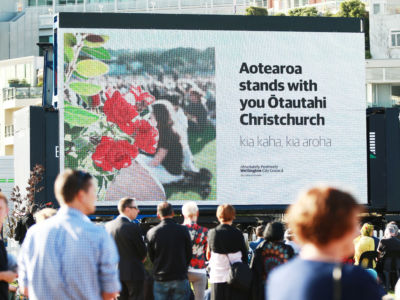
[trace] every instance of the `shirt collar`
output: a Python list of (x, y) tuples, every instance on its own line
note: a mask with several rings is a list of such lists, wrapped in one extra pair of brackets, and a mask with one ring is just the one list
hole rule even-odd
[(175, 221), (171, 218), (168, 218), (161, 220), (161, 223), (175, 223)]
[(67, 215), (72, 217), (76, 217), (82, 219), (82, 220), (90, 222), (90, 219), (78, 209), (72, 208), (66, 205), (67, 206), (63, 206), (59, 209), (58, 214), (63, 215)]
[(132, 220), (126, 216), (122, 214), (120, 214), (119, 217), (127, 220), (130, 222), (132, 222)]

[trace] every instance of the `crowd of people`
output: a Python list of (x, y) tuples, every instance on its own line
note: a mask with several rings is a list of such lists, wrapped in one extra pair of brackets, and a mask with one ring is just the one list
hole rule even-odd
[[(161, 222), (144, 233), (138, 223), (133, 222), (140, 212), (136, 199), (123, 197), (118, 204), (119, 216), (103, 226), (94, 224), (87, 216), (95, 212), (96, 190), (91, 174), (75, 170), (66, 170), (56, 178), (55, 193), (61, 207), (58, 211), (52, 210), (41, 211), (36, 217), (37, 223), (28, 230), (19, 254), (17, 267), (10, 269), (11, 257), (7, 255), (4, 243), (0, 239), (0, 299), (7, 299), (8, 285), (18, 277), (19, 290), (28, 299), (98, 299), (109, 300), (113, 299), (200, 300), (206, 299), (217, 300), (247, 299), (300, 300), (340, 299), (345, 300), (379, 300), (386, 294), (380, 283), (381, 276), (364, 268), (377, 268), (383, 260), (382, 271), (384, 275), (386, 257), (398, 252), (399, 243), (397, 225), (391, 222), (386, 228), (384, 237), (378, 242), (372, 235), (373, 226), (367, 223), (362, 226), (360, 235), (359, 216), (363, 209), (350, 194), (337, 189), (326, 187), (313, 188), (304, 193), (287, 211), (286, 225), (276, 221), (255, 228), (257, 239), (249, 243), (249, 249), (244, 234), (233, 225), (236, 215), (234, 206), (227, 204), (218, 205), (216, 214), (219, 224), (214, 228), (208, 229), (198, 224), (199, 210), (195, 202), (187, 202), (182, 206), (183, 224), (175, 222), (173, 206), (167, 202), (161, 202), (157, 207), (157, 216)], [(0, 193), (0, 223), (4, 221), (8, 212), (7, 198)], [(377, 259), (369, 263), (363, 252), (378, 251)], [(347, 261), (354, 255), (354, 265)]]

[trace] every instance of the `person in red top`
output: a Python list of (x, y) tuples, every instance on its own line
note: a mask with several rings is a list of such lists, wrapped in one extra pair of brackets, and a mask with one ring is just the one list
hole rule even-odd
[(189, 266), (188, 273), (188, 280), (192, 283), (194, 291), (195, 296), (195, 300), (203, 300), (206, 287), (206, 283), (207, 279), (206, 274), (206, 259), (207, 239), (208, 229), (204, 227), (200, 226), (196, 223), (199, 215), (199, 210), (197, 204), (194, 202), (186, 202), (182, 207), (182, 213), (184, 217), (184, 225), (188, 228), (191, 238), (193, 246), (192, 247), (192, 259)]

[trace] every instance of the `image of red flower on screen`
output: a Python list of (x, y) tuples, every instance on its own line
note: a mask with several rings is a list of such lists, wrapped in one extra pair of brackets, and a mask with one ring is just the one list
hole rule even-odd
[(113, 171), (113, 168), (119, 170), (127, 167), (131, 165), (133, 159), (135, 159), (139, 152), (136, 145), (131, 145), (127, 140), (121, 140), (117, 141), (110, 137), (103, 136), (101, 140), (100, 144), (97, 145), (95, 152), (92, 156), (92, 160), (94, 161), (95, 165), (101, 168), (105, 171)]
[(138, 115), (138, 113), (134, 106), (130, 104), (124, 99), (119, 91), (115, 91), (111, 97), (106, 93), (107, 100), (104, 105), (103, 110), (107, 118), (107, 121), (117, 124), (122, 131), (129, 135), (132, 135), (134, 131), (134, 128), (132, 120)]
[(147, 105), (153, 104), (152, 103), (156, 100), (154, 99), (156, 98), (147, 92), (142, 91), (141, 87), (139, 86), (133, 87), (135, 86), (131, 86), (129, 92), (133, 94), (137, 103), (139, 102), (143, 102)]
[(142, 150), (150, 154), (154, 154), (156, 150), (157, 146), (159, 133), (155, 126), (153, 126), (147, 121), (142, 119), (134, 122), (135, 131), (135, 145)]
[(100, 95), (98, 94), (91, 96), (91, 107), (98, 107), (100, 104)]

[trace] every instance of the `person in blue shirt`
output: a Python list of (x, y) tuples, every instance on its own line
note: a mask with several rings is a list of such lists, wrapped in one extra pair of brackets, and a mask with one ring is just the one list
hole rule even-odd
[(263, 234), (265, 227), (266, 226), (261, 225), (256, 227), (255, 232), (257, 238), (256, 240), (249, 243), (249, 251), (248, 258), (249, 264), (251, 261), (255, 250), (258, 246), (260, 244), (264, 241)]
[(95, 212), (96, 192), (96, 187), (89, 173), (69, 169), (58, 175), (55, 183), (55, 195), (61, 206), (56, 215), (31, 227), (28, 231), (19, 255), (18, 264), (19, 285), (24, 294), (31, 300), (53, 299), (74, 300), (111, 300), (116, 298), (121, 288), (117, 266), (119, 261), (118, 251), (114, 241), (102, 226), (94, 225), (87, 216)]
[(358, 235), (359, 227), (358, 213), (363, 212), (362, 208), (350, 194), (330, 187), (320, 187), (310, 189), (300, 197), (298, 201), (289, 208), (287, 214), (288, 225), (293, 231), (298, 241), (303, 245), (299, 257), (273, 270), (268, 278), (266, 286), (266, 299), (275, 300), (331, 300), (335, 299), (348, 300), (381, 300), (385, 293), (373, 277), (360, 267), (349, 265), (342, 265), (342, 261), (354, 253), (353, 239)]

